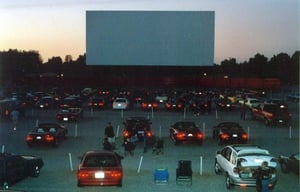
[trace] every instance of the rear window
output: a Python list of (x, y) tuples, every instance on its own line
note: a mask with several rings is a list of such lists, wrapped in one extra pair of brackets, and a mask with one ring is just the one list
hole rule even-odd
[(114, 167), (118, 166), (118, 162), (115, 156), (107, 154), (99, 155), (91, 155), (87, 156), (84, 160), (83, 166), (86, 167)]

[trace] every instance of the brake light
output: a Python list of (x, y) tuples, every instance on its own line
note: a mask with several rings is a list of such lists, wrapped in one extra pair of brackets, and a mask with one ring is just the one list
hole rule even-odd
[(178, 104), (177, 105), (178, 108), (182, 108), (183, 106), (184, 105), (180, 103)]
[(122, 172), (120, 171), (112, 171), (110, 175), (111, 177), (118, 178), (122, 177)]
[(26, 137), (26, 141), (32, 141), (33, 139), (34, 138), (30, 135), (27, 135)]
[(248, 139), (248, 135), (245, 133), (243, 135), (242, 133), (242, 137), (241, 135), (242, 139), (246, 139), (244, 140)]
[(78, 179), (87, 178), (89, 175), (89, 173), (85, 171), (78, 171), (77, 173), (77, 177)]
[(7, 108), (5, 111), (5, 116), (8, 116), (9, 114), (9, 110)]
[(146, 103), (142, 103), (142, 108), (147, 108), (147, 104)]
[(171, 104), (170, 103), (166, 103), (165, 107), (166, 105), (166, 108), (171, 108)]
[(181, 139), (185, 137), (187, 135), (184, 133), (180, 132), (176, 134), (176, 137), (179, 139)]
[(46, 135), (45, 138), (45, 140), (49, 142), (54, 141), (54, 136), (50, 135)]
[(201, 133), (197, 133), (197, 138), (199, 139), (203, 139), (203, 134)]
[(90, 107), (94, 104), (91, 102), (89, 102), (88, 105)]
[(157, 108), (158, 106), (158, 104), (157, 103), (153, 103), (152, 107), (153, 105), (153, 108)]
[(152, 136), (152, 132), (148, 131), (147, 133), (147, 137), (151, 137)]
[(130, 135), (128, 131), (124, 131), (123, 134), (124, 137), (129, 137)]
[(228, 139), (229, 137), (229, 135), (225, 133), (222, 133), (221, 135), (221, 139)]

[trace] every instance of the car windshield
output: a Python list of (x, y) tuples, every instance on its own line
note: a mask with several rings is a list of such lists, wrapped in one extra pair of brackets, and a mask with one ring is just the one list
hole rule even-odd
[(91, 155), (87, 156), (84, 160), (83, 166), (86, 167), (114, 167), (118, 165), (116, 158), (112, 155), (104, 154), (100, 154), (98, 155)]

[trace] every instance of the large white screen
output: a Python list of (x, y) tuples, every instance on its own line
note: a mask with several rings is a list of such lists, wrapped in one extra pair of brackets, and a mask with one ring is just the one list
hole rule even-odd
[(86, 61), (87, 65), (137, 66), (204, 66), (213, 65), (214, 53), (214, 11), (86, 11)]

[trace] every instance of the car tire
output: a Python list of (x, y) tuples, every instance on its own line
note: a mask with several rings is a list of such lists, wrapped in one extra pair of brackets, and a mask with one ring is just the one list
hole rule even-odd
[(286, 163), (285, 164), (284, 162), (280, 164), (281, 169), (282, 173), (288, 173), (288, 171)]
[(7, 190), (9, 187), (9, 183), (7, 181), (3, 181), (2, 188), (3, 190)]
[(231, 189), (232, 188), (229, 175), (228, 174), (227, 172), (225, 180), (226, 187), (227, 189)]
[(38, 177), (40, 173), (40, 168), (37, 166), (36, 166), (33, 171), (32, 176), (34, 177)]
[(215, 160), (214, 170), (217, 175), (219, 175), (221, 172), (220, 167), (217, 161)]

